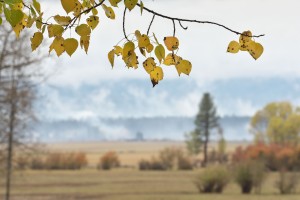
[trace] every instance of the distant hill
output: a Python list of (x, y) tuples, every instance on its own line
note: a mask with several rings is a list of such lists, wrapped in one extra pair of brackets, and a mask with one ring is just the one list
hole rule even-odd
[[(35, 133), (36, 139), (45, 142), (55, 142), (78, 141), (92, 141), (115, 140), (130, 140), (135, 139), (136, 133), (141, 132), (146, 140), (184, 140), (184, 134), (194, 129), (194, 118), (188, 117), (152, 117), (150, 118), (119, 118), (115, 119), (109, 118), (103, 118), (80, 120), (67, 120), (45, 121), (40, 121), (35, 127)], [(247, 129), (249, 121), (249, 117), (223, 117), (220, 122), (224, 130), (224, 135), (227, 140), (236, 141), (251, 140), (252, 138)], [(218, 137), (215, 133), (212, 139)]]

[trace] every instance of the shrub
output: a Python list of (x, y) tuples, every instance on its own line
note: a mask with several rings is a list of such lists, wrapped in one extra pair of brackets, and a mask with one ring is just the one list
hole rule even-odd
[(251, 193), (252, 189), (255, 188), (256, 192), (260, 192), (261, 186), (265, 178), (266, 174), (265, 166), (263, 162), (255, 161), (245, 161), (236, 164), (233, 169), (234, 169), (234, 177), (237, 184), (241, 187), (241, 191), (243, 194), (247, 194)]
[(166, 170), (176, 169), (183, 170), (189, 170), (193, 169), (193, 167), (192, 163), (188, 157), (185, 154), (182, 149), (174, 147), (170, 147), (172, 148), (166, 148), (159, 152), (159, 160), (163, 166)]
[(200, 193), (222, 193), (224, 189), (228, 183), (230, 178), (227, 168), (219, 166), (212, 166), (203, 170), (198, 176), (194, 182), (196, 186)]
[(142, 170), (166, 170), (165, 166), (163, 164), (160, 160), (156, 158), (152, 158), (152, 160), (150, 161), (145, 160), (141, 160), (139, 163), (139, 169)]
[(45, 165), (45, 168), (53, 170), (69, 169), (74, 170), (80, 169), (86, 166), (87, 165), (87, 161), (86, 156), (84, 153), (51, 153), (47, 155), (44, 165)]
[(101, 157), (98, 165), (98, 169), (109, 170), (113, 168), (118, 167), (120, 166), (120, 162), (118, 156), (116, 152), (111, 151), (106, 153)]
[(275, 183), (275, 187), (279, 190), (281, 194), (287, 194), (294, 193), (296, 188), (298, 184), (298, 180), (299, 176), (294, 172), (288, 172), (285, 170), (281, 170), (279, 174), (279, 178), (277, 182)]
[(34, 157), (30, 159), (29, 165), (30, 169), (34, 170), (38, 170), (45, 169), (45, 163), (41, 157)]
[(28, 157), (27, 157), (20, 155), (18, 157), (17, 155), (16, 162), (16, 169), (23, 170), (27, 168), (29, 164), (29, 160)]
[(295, 170), (298, 165), (299, 167), (300, 161), (300, 149), (295, 146), (284, 145), (272, 144), (268, 145), (262, 144), (258, 144), (254, 145), (250, 145), (245, 148), (239, 147), (236, 149), (232, 156), (232, 162), (234, 163), (243, 162), (249, 160), (257, 160), (264, 161), (267, 168), (272, 171), (279, 171), (282, 169), (286, 169), (290, 171)]

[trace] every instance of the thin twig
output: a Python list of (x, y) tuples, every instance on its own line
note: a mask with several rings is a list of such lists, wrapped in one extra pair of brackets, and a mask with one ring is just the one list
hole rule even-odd
[(173, 24), (173, 37), (175, 37), (176, 31), (176, 27), (175, 20), (172, 20)]
[(155, 18), (155, 14), (154, 14), (151, 21), (147, 31), (147, 35), (149, 35), (150, 29), (153, 23)]
[(125, 24), (126, 14), (127, 8), (125, 7), (123, 15), (123, 30), (124, 36), (127, 40), (128, 42), (129, 40), (127, 36), (125, 28)]
[[(161, 14), (155, 11), (151, 10), (148, 8), (144, 6), (143, 9), (144, 10), (150, 13), (155, 14), (155, 15), (166, 19), (173, 20), (181, 22), (188, 22), (193, 23), (208, 24), (215, 25), (223, 28), (229, 31), (238, 35), (243, 35), (243, 33), (236, 31), (226, 26), (215, 22), (207, 21), (194, 20), (188, 19), (179, 18), (175, 17), (171, 17), (163, 14)], [(259, 35), (254, 35), (251, 37), (256, 38), (257, 38), (265, 36), (265, 34), (261, 34)], [(137, 6), (141, 7), (142, 6), (138, 3), (137, 2)], [(244, 36), (248, 36), (248, 37), (250, 36), (246, 35)]]
[(183, 26), (181, 21), (178, 21), (182, 29), (187, 30), (188, 29), (187, 25), (186, 27)]

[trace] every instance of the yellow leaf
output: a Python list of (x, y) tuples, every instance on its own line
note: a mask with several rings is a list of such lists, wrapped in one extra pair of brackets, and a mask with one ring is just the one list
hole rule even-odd
[(163, 80), (164, 75), (163, 71), (161, 67), (156, 66), (150, 74), (150, 78), (154, 88), (159, 82), (159, 81)]
[(23, 3), (15, 3), (14, 5), (13, 3), (12, 9), (17, 10), (22, 10), (24, 7)]
[(177, 62), (179, 63), (175, 65), (178, 73), (180, 77), (181, 73), (187, 74), (185, 75), (189, 75), (191, 71), (192, 67), (191, 61), (190, 63), (188, 60), (181, 60)]
[(139, 48), (141, 54), (145, 57), (146, 57), (146, 52), (144, 48)]
[(99, 17), (94, 15), (95, 16), (91, 16), (86, 20), (88, 25), (89, 25), (92, 30), (94, 30), (97, 26), (99, 23)]
[(13, 29), (15, 33), (17, 38), (19, 38), (21, 31), (26, 27), (27, 23), (26, 19), (25, 21), (26, 16), (24, 15), (23, 19), (13, 27)]
[(56, 50), (55, 51), (58, 57), (65, 51), (64, 44), (64, 38), (60, 36), (59, 36), (55, 37), (55, 38), (50, 46), (49, 52), (50, 54), (52, 50)]
[(83, 35), (82, 37), (81, 35), (80, 42), (81, 48), (85, 48), (84, 49), (87, 54), (89, 46), (90, 42), (90, 36), (88, 35)]
[(75, 28), (76, 33), (82, 37), (83, 36), (87, 36), (91, 34), (91, 28), (86, 24), (82, 24), (78, 26)]
[(174, 37), (170, 36), (172, 37), (166, 37), (164, 38), (164, 42), (166, 46), (169, 51), (173, 51), (177, 49), (178, 49), (179, 45), (179, 41), (178, 38)]
[(36, 32), (30, 40), (31, 40), (31, 45), (32, 51), (35, 51), (40, 44), (42, 43), (43, 39), (43, 34), (40, 32)]
[(259, 43), (254, 42), (250, 42), (249, 45), (248, 49), (247, 49), (251, 56), (256, 60), (261, 56), (264, 50), (263, 46)]
[(155, 49), (155, 54), (160, 63), (165, 59), (165, 47), (164, 49), (163, 45), (159, 44)]
[(115, 50), (114, 49), (112, 50), (108, 53), (108, 58), (111, 64), (112, 68), (114, 67), (114, 62), (115, 54)]
[(122, 0), (109, 0), (110, 4), (115, 7), (118, 7), (118, 3), (122, 2), (120, 1)]
[(64, 29), (61, 25), (51, 24), (46, 28), (48, 28), (48, 32), (49, 38), (58, 36), (62, 36), (62, 34), (64, 30)]
[(27, 28), (31, 28), (33, 24), (36, 20), (35, 16), (33, 19), (30, 15), (27, 20), (27, 25), (26, 26)]
[(156, 65), (155, 61), (153, 57), (151, 57), (147, 58), (143, 63), (143, 66), (147, 73), (149, 74), (153, 71), (156, 66)]
[(92, 10), (93, 15), (98, 15), (98, 10), (94, 8)]
[(146, 48), (147, 52), (150, 53), (153, 51), (154, 47), (152, 44), (149, 44)]
[(137, 59), (139, 58), (137, 57), (135, 52), (133, 51), (135, 50), (130, 50), (127, 55), (128, 56), (123, 57), (123, 59), (125, 63), (128, 68), (133, 68), (137, 69), (138, 67), (138, 65), (139, 63)]
[(73, 12), (74, 16), (78, 17), (82, 11), (83, 7), (81, 3), (77, 0), (75, 0), (75, 7), (73, 11), (75, 12)]
[(240, 50), (243, 51), (247, 51), (248, 43), (252, 41), (252, 35), (251, 31), (244, 31), (240, 37), (239, 40), (240, 46)]
[(69, 38), (65, 40), (64, 43), (65, 50), (70, 57), (71, 57), (73, 53), (77, 50), (78, 46), (79, 45), (77, 40), (73, 38)]
[(181, 59), (182, 61), (182, 58), (172, 53), (171, 53), (167, 55), (165, 59), (163, 64), (167, 66), (176, 65)]
[(62, 7), (63, 7), (67, 14), (74, 10), (76, 6), (76, 2), (78, 1), (75, 0), (61, 0)]
[(142, 36), (139, 30), (137, 30), (135, 31), (135, 35), (137, 39), (138, 41), (141, 36)]
[(118, 46), (114, 46), (114, 53), (118, 56), (122, 55), (123, 51), (122, 47)]
[(64, 16), (56, 15), (55, 17), (54, 15), (54, 19), (59, 25), (63, 25), (63, 26), (67, 25), (71, 22), (71, 18), (68, 16)]
[(138, 0), (124, 0), (125, 7), (129, 9), (130, 11), (135, 7), (138, 2)]
[(141, 48), (145, 48), (150, 44), (150, 40), (148, 36), (144, 34), (140, 36), (138, 40), (138, 46)]
[(231, 41), (229, 45), (228, 44), (227, 52), (234, 53), (238, 53), (240, 49), (240, 44), (239, 43), (235, 41)]
[(126, 43), (123, 48), (123, 51), (122, 56), (123, 54), (123, 59), (126, 57), (128, 57), (130, 52), (133, 51), (134, 51), (135, 47), (134, 43), (130, 41)]
[(102, 4), (102, 8), (103, 8), (107, 17), (111, 19), (115, 19), (115, 14), (113, 9), (111, 8), (113, 7), (108, 7), (104, 4)]

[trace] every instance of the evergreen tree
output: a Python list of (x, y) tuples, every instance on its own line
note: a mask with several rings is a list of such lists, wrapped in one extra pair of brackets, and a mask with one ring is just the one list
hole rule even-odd
[(210, 139), (211, 129), (213, 129), (219, 127), (218, 122), (219, 118), (217, 115), (216, 107), (215, 107), (211, 96), (209, 93), (205, 93), (203, 96), (199, 106), (199, 111), (196, 117), (195, 122), (196, 128), (195, 132), (196, 132), (199, 138), (201, 138), (203, 145), (204, 160), (203, 165), (206, 166), (208, 158), (207, 156), (208, 154), (208, 144)]
[(186, 140), (185, 143), (186, 141), (186, 146), (189, 153), (190, 154), (195, 156), (199, 154), (201, 151), (202, 143), (202, 139), (200, 138), (198, 133), (195, 130), (190, 132), (186, 134), (185, 135)]

